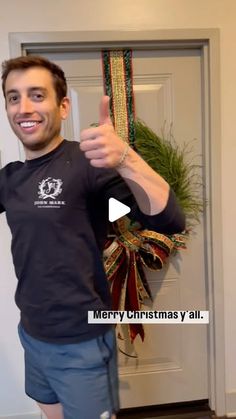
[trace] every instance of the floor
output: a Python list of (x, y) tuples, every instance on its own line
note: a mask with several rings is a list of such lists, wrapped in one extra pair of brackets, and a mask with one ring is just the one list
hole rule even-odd
[(186, 415), (182, 415), (160, 416), (154, 416), (144, 418), (146, 419), (194, 419), (208, 419), (213, 417), (211, 416), (194, 416), (188, 414)]
[(200, 412), (196, 414), (183, 414), (159, 416), (154, 415), (150, 416), (139, 416), (135, 415), (135, 414), (131, 416), (131, 415), (124, 414), (120, 416), (118, 416), (118, 418), (129, 419), (136, 419), (140, 418), (147, 419), (212, 419), (213, 417), (211, 414), (209, 415), (204, 412)]
[(157, 406), (146, 408), (125, 409), (120, 412), (117, 418), (120, 419), (212, 419), (216, 418), (213, 413), (209, 408), (207, 400), (203, 400), (196, 403), (196, 402), (185, 403), (168, 405), (162, 406)]

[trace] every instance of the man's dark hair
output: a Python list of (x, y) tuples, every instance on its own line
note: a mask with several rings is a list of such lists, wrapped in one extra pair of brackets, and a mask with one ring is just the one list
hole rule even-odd
[(64, 72), (59, 66), (45, 58), (41, 56), (36, 56), (30, 55), (28, 56), (21, 56), (7, 60), (2, 63), (2, 88), (4, 97), (6, 98), (5, 86), (7, 77), (10, 72), (14, 70), (24, 70), (35, 67), (43, 68), (47, 69), (51, 73), (56, 94), (57, 101), (58, 105), (61, 103), (62, 99), (66, 96), (67, 92), (67, 84)]

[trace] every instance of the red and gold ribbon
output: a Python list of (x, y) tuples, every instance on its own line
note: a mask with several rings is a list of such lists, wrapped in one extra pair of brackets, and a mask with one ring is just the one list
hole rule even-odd
[(119, 51), (103, 51), (102, 56), (105, 93), (110, 97), (110, 106), (111, 114), (116, 132), (124, 141), (129, 142), (133, 147), (134, 143), (134, 124), (135, 116), (134, 105), (133, 88), (132, 65), (132, 50), (121, 50)]
[[(173, 250), (177, 248), (185, 247), (184, 235), (177, 235), (167, 236), (141, 228), (139, 224), (133, 222), (126, 216), (114, 223), (115, 238), (107, 241), (104, 253), (104, 266), (110, 286), (112, 298), (113, 310), (129, 310), (133, 311), (140, 310), (145, 298), (152, 298), (150, 289), (144, 271), (144, 267), (154, 270), (160, 270)], [(123, 50), (119, 51), (103, 51), (102, 56), (105, 92), (110, 98), (110, 110), (116, 132), (124, 141), (129, 142), (131, 146), (135, 147), (134, 110), (133, 79), (132, 74), (132, 51), (128, 50)], [(129, 335), (132, 343), (135, 338), (138, 334), (144, 341), (144, 330), (142, 324), (129, 324)]]
[[(144, 271), (144, 267), (154, 271), (162, 270), (164, 264), (174, 249), (186, 247), (182, 235), (173, 235), (169, 237), (152, 231), (135, 227), (132, 225), (128, 217), (123, 217), (123, 229), (119, 230), (119, 223), (116, 224), (116, 237), (107, 241), (104, 253), (104, 266), (109, 283), (112, 296), (112, 310), (140, 310), (143, 302), (147, 298), (153, 299), (151, 293)], [(138, 333), (143, 341), (144, 333), (143, 326), (139, 324), (129, 324), (129, 335), (132, 342)]]

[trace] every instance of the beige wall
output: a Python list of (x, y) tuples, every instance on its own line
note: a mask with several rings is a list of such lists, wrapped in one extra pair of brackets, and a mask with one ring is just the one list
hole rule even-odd
[[(221, 66), (222, 152), (223, 228), (223, 265), (225, 292), (225, 319), (226, 331), (225, 335), (226, 357), (226, 392), (236, 394), (236, 364), (235, 360), (236, 346), (236, 306), (235, 302), (236, 280), (234, 261), (234, 237), (236, 237), (236, 225), (235, 216), (236, 200), (232, 186), (236, 156), (235, 123), (236, 101), (236, 85), (235, 81), (236, 67), (235, 41), (236, 37), (236, 0), (230, 0), (89, 0), (43, 0), (39, 1), (29, 0), (0, 0), (0, 61), (9, 57), (8, 32), (37, 31), (99, 30), (140, 30), (170, 28), (220, 28)], [(10, 236), (2, 216), (0, 221), (1, 234), (0, 243), (0, 274), (1, 278), (0, 297), (1, 301), (0, 306), (0, 417), (9, 414), (36, 411), (33, 404), (21, 395), (22, 381), (22, 354), (14, 332), (18, 317), (18, 313), (12, 301), (16, 281), (14, 276), (9, 249), (10, 243)], [(1, 98), (0, 103), (0, 125), (1, 129), (0, 146), (4, 163), (19, 158), (15, 140), (8, 126), (4, 111), (4, 104)]]

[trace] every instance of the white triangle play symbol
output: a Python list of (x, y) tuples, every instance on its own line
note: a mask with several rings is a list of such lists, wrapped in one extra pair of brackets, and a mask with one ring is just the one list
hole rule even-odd
[(109, 210), (108, 217), (110, 222), (113, 222), (125, 215), (129, 213), (132, 210), (128, 206), (122, 203), (116, 199), (114, 198), (109, 198)]

